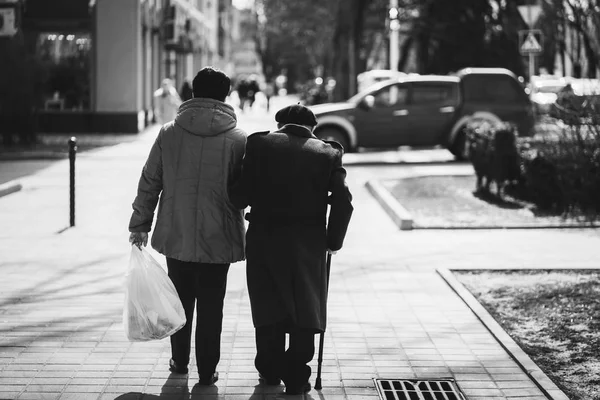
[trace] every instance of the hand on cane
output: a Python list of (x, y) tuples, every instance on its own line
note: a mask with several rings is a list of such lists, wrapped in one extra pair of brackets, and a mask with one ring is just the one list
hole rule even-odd
[(327, 253), (331, 255), (334, 255), (339, 251), (335, 250), (327, 249)]

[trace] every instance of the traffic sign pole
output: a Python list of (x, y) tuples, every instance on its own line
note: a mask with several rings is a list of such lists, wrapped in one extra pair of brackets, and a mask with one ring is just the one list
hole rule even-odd
[(529, 78), (530, 82), (535, 73), (535, 57), (533, 53), (529, 53)]
[[(534, 77), (535, 69), (535, 64), (534, 66), (535, 59), (533, 53), (529, 53), (529, 81), (531, 82), (533, 75)], [(533, 26), (532, 11), (532, 6), (528, 7), (528, 19)]]
[[(518, 6), (518, 10), (526, 24), (528, 25), (529, 29), (528, 31), (520, 31), (524, 34), (520, 37), (522, 41), (520, 44), (520, 50), (523, 55), (527, 54), (529, 63), (529, 80), (535, 73), (535, 54), (541, 53), (543, 49), (541, 45), (542, 33), (538, 30), (532, 29), (541, 12), (541, 7), (537, 4), (537, 0), (530, 0), (533, 4)], [(538, 38), (536, 38), (536, 33), (538, 33)]]

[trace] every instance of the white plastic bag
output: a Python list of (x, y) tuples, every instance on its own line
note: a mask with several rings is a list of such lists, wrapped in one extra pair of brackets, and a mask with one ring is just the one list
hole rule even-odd
[(125, 300), (123, 316), (124, 329), (130, 341), (143, 341), (163, 339), (173, 334), (182, 328), (186, 322), (185, 312), (174, 285), (160, 264), (145, 250), (132, 245), (132, 249), (128, 271), (125, 277)]

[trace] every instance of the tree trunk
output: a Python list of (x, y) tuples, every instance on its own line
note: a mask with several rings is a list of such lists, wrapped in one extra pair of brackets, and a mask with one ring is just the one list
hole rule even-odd
[(413, 42), (413, 37), (409, 35), (404, 41), (401, 46), (400, 52), (400, 56), (398, 66), (398, 70), (401, 71), (405, 71), (406, 69), (406, 65), (409, 60), (410, 52)]
[(595, 79), (597, 74), (598, 60), (598, 56), (594, 50), (592, 46), (591, 40), (586, 32), (581, 32), (583, 41), (583, 44), (587, 60), (587, 78)]
[(357, 68), (360, 50), (364, 22), (363, 20), (366, 8), (368, 4), (368, 0), (343, 0), (339, 2), (337, 17), (337, 22), (334, 37), (334, 54), (336, 77), (336, 88), (334, 94), (336, 100), (345, 100), (356, 93), (356, 82)]

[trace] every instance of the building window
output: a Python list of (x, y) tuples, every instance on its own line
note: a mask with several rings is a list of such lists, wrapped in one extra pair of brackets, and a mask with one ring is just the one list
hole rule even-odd
[(42, 86), (42, 107), (49, 110), (90, 110), (90, 83), (92, 47), (90, 34), (55, 32), (45, 32), (38, 35), (36, 46), (36, 54), (41, 64), (43, 73)]

